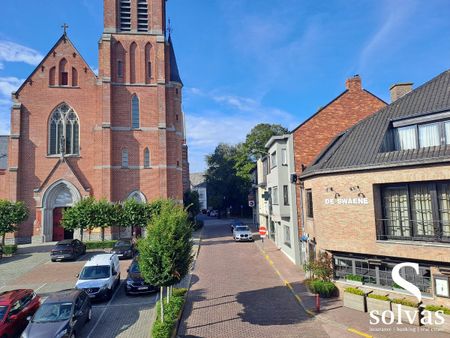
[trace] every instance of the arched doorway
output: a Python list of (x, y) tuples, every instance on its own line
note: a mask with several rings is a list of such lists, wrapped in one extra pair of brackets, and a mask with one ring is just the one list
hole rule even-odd
[[(145, 229), (143, 229), (139, 227), (132, 227), (130, 228), (126, 227), (120, 229), (120, 237), (123, 238), (130, 238), (133, 236), (141, 237), (141, 236), (145, 235)], [(147, 203), (147, 199), (145, 195), (140, 191), (138, 190), (134, 190), (136, 191), (131, 192), (126, 199), (127, 200), (133, 199), (134, 200), (139, 203)]]
[(77, 201), (81, 200), (81, 196), (77, 188), (69, 182), (64, 180), (60, 180), (51, 185), (44, 194), (43, 201), (43, 219), (42, 234), (45, 242), (62, 240), (64, 239), (73, 238), (73, 232), (65, 231), (61, 226), (61, 222), (63, 210), (74, 205)]

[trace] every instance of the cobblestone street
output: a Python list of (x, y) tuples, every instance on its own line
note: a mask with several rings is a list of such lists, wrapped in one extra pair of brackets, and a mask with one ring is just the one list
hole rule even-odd
[(192, 280), (192, 287), (189, 294), (179, 333), (180, 337), (278, 337), (330, 337), (318, 321), (309, 317), (263, 258), (257, 247), (252, 243), (236, 243), (232, 240), (229, 221), (211, 220), (205, 226), (199, 255)]

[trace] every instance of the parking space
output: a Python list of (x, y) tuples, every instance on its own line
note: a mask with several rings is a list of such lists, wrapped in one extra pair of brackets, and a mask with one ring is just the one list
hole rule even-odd
[[(44, 299), (49, 293), (65, 289), (73, 288), (77, 280), (76, 275), (80, 272), (87, 260), (96, 254), (103, 253), (105, 251), (90, 251), (75, 261), (51, 262), (49, 255), (51, 244), (46, 246), (28, 247), (21, 249), (17, 255), (0, 260), (0, 291), (22, 288), (33, 289)], [(154, 318), (154, 309), (158, 294), (134, 296), (126, 296), (124, 288), (124, 283), (131, 260), (120, 260), (120, 268), (121, 284), (116, 290), (111, 300), (107, 302), (93, 302), (93, 318), (76, 337), (149, 337), (151, 325)]]

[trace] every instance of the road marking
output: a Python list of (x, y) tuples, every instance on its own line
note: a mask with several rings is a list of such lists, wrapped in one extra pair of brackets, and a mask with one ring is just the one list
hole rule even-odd
[(34, 291), (36, 294), (38, 290), (39, 290), (46, 285), (48, 284), (46, 283), (43, 284), (38, 288), (34, 290)]
[(95, 330), (103, 317), (105, 313), (107, 308), (111, 305), (111, 303), (114, 299), (117, 294), (118, 291), (120, 290), (123, 283), (121, 281), (115, 291), (113, 295), (107, 304), (104, 308), (100, 316), (96, 322), (94, 326), (89, 333), (87, 337), (88, 338), (90, 338), (92, 334)]
[(348, 328), (347, 331), (351, 332), (366, 338), (373, 338), (373, 336), (367, 334), (357, 330), (353, 328)]

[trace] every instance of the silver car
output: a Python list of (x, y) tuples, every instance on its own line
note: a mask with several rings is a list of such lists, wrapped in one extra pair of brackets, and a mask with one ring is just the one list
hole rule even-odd
[(253, 236), (251, 231), (249, 227), (245, 225), (237, 225), (239, 226), (235, 226), (233, 232), (233, 239), (236, 241), (253, 241)]

